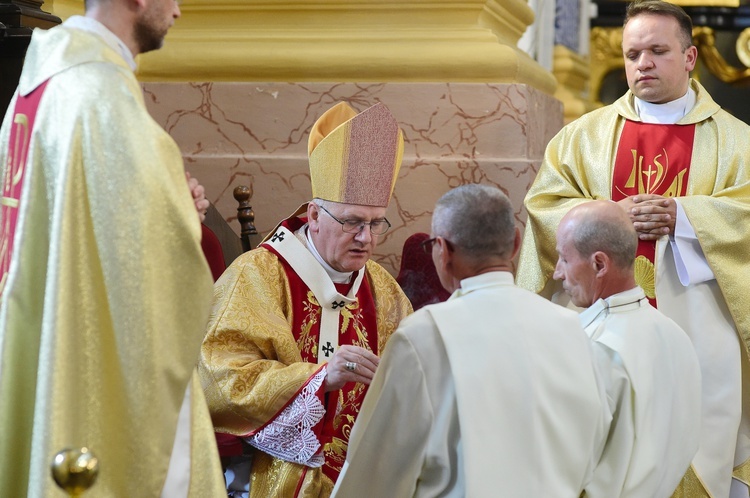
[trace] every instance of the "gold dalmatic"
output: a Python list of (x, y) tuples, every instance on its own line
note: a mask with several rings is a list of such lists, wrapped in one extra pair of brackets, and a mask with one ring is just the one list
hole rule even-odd
[[(200, 247), (200, 225), (185, 177), (183, 162), (177, 145), (147, 112), (140, 85), (122, 56), (96, 35), (64, 25), (34, 32), (16, 94), (0, 130), (0, 176), (4, 208), (0, 213), (7, 268), (0, 310), (0, 496), (60, 497), (60, 492), (50, 474), (50, 462), (61, 449), (88, 447), (100, 460), (101, 470), (91, 496), (159, 496), (165, 485), (183, 403), (190, 408), (190, 445), (201, 450), (180, 454), (190, 459), (189, 496), (219, 496), (223, 488), (220, 464), (214, 450), (210, 420), (194, 370), (208, 314), (212, 287), (209, 270)], [(47, 82), (35, 114), (16, 105), (31, 98)]]
[[(616, 201), (641, 194), (653, 194), (669, 197), (681, 197), (686, 195), (687, 186), (695, 132), (695, 125), (668, 125), (643, 123), (628, 120), (625, 124), (620, 138), (613, 172), (611, 198)], [(639, 240), (635, 268), (636, 281), (644, 290), (652, 305), (656, 308), (655, 275), (655, 241)]]

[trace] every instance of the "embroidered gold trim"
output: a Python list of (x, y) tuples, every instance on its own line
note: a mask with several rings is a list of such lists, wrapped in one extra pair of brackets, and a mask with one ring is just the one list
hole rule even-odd
[(652, 299), (655, 299), (655, 271), (653, 263), (644, 256), (641, 255), (636, 258), (634, 266), (635, 279), (637, 284), (644, 290), (646, 296)]

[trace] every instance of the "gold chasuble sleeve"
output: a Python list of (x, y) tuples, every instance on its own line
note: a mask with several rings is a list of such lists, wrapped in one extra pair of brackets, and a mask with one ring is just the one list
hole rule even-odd
[[(16, 243), (0, 310), (0, 497), (56, 497), (62, 494), (50, 477), (49, 465), (55, 453), (66, 447), (88, 447), (98, 455), (102, 469), (90, 496), (155, 497), (162, 492), (175, 438), (178, 416), (196, 363), (210, 305), (211, 277), (200, 247), (200, 228), (177, 145), (148, 115), (137, 80), (122, 59), (93, 35), (63, 27), (34, 32), (19, 90), (49, 79), (32, 134), (16, 231)], [(193, 480), (191, 496), (209, 496), (222, 490), (221, 473), (215, 446), (200, 448), (203, 478)], [(8, 135), (5, 126), (0, 134), (0, 157), (5, 165)], [(205, 440), (206, 423), (202, 435), (192, 435), (195, 444)], [(202, 398), (192, 396), (199, 409)]]
[(525, 206), (528, 214), (517, 272), (517, 285), (537, 293), (541, 292), (551, 277), (557, 260), (556, 243), (556, 231), (562, 217), (576, 205), (592, 200), (609, 199), (612, 167), (618, 138), (624, 123), (616, 113), (607, 113), (597, 110), (585, 115), (562, 129), (548, 144), (543, 162), (535, 179), (525, 198)]
[[(750, 265), (748, 261), (748, 248), (750, 243), (750, 155), (746, 154), (750, 127), (734, 118), (724, 111), (718, 111), (712, 119), (700, 125), (700, 141), (696, 138), (687, 196), (679, 200), (698, 238), (700, 245), (721, 289), (733, 320), (747, 351), (750, 340), (750, 299), (747, 292), (747, 286), (750, 281)], [(703, 164), (713, 164), (717, 167), (699, 167)]]
[(207, 334), (202, 347), (199, 369), (205, 393), (216, 431), (237, 435), (245, 435), (258, 429), (282, 409), (320, 366), (302, 361), (301, 355), (291, 331), (292, 312), (291, 292), (282, 266), (275, 255), (264, 249), (256, 249), (242, 255), (229, 267), (214, 285), (214, 305), (210, 315)]

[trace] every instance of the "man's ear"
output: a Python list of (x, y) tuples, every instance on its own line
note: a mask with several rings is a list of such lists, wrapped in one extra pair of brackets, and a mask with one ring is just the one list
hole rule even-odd
[(591, 255), (591, 263), (594, 270), (595, 270), (598, 277), (602, 277), (608, 273), (611, 263), (610, 259), (607, 254), (601, 251), (598, 251)]
[(514, 242), (513, 250), (510, 259), (514, 259), (518, 252), (520, 248), (521, 242), (521, 234), (520, 230), (517, 226), (515, 229)]
[(451, 273), (450, 269), (453, 261), (453, 252), (450, 247), (447, 241), (442, 237), (437, 237), (434, 243), (438, 245), (438, 255), (439, 261), (442, 266), (442, 268)]
[(697, 46), (692, 45), (685, 51), (686, 59), (686, 63), (685, 65), (688, 72), (692, 71), (695, 67), (697, 61), (698, 51)]
[(308, 224), (310, 228), (313, 232), (318, 232), (319, 228), (320, 208), (313, 202), (309, 202), (307, 208), (307, 212)]

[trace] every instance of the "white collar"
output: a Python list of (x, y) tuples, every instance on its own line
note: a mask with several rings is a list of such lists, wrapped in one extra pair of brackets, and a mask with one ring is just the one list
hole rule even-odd
[(122, 57), (132, 70), (135, 71), (137, 67), (134, 57), (132, 53), (125, 43), (105, 26), (93, 18), (76, 15), (66, 20), (63, 25), (69, 28), (83, 30), (98, 35), (105, 43), (122, 56)]
[(454, 299), (485, 288), (500, 286), (514, 286), (514, 278), (512, 273), (507, 271), (493, 271), (466, 278), (460, 281), (460, 287), (451, 295), (450, 299)]
[(685, 116), (694, 106), (696, 102), (696, 93), (689, 85), (687, 92), (681, 97), (673, 101), (662, 104), (656, 104), (644, 101), (634, 96), (634, 102), (635, 108), (642, 122), (656, 124), (675, 124)]
[(334, 269), (326, 262), (324, 260), (319, 253), (310, 235), (310, 231), (307, 229), (308, 225), (306, 224), (299, 229), (305, 232), (307, 243), (307, 247), (315, 258), (321, 265), (334, 283), (349, 283), (354, 272), (340, 272)]
[(611, 313), (617, 313), (630, 311), (641, 307), (648, 303), (644, 292), (641, 287), (636, 286), (632, 289), (612, 295), (605, 299), (599, 299), (588, 308), (581, 312), (579, 316), (581, 324), (585, 329), (601, 316), (605, 316)]

